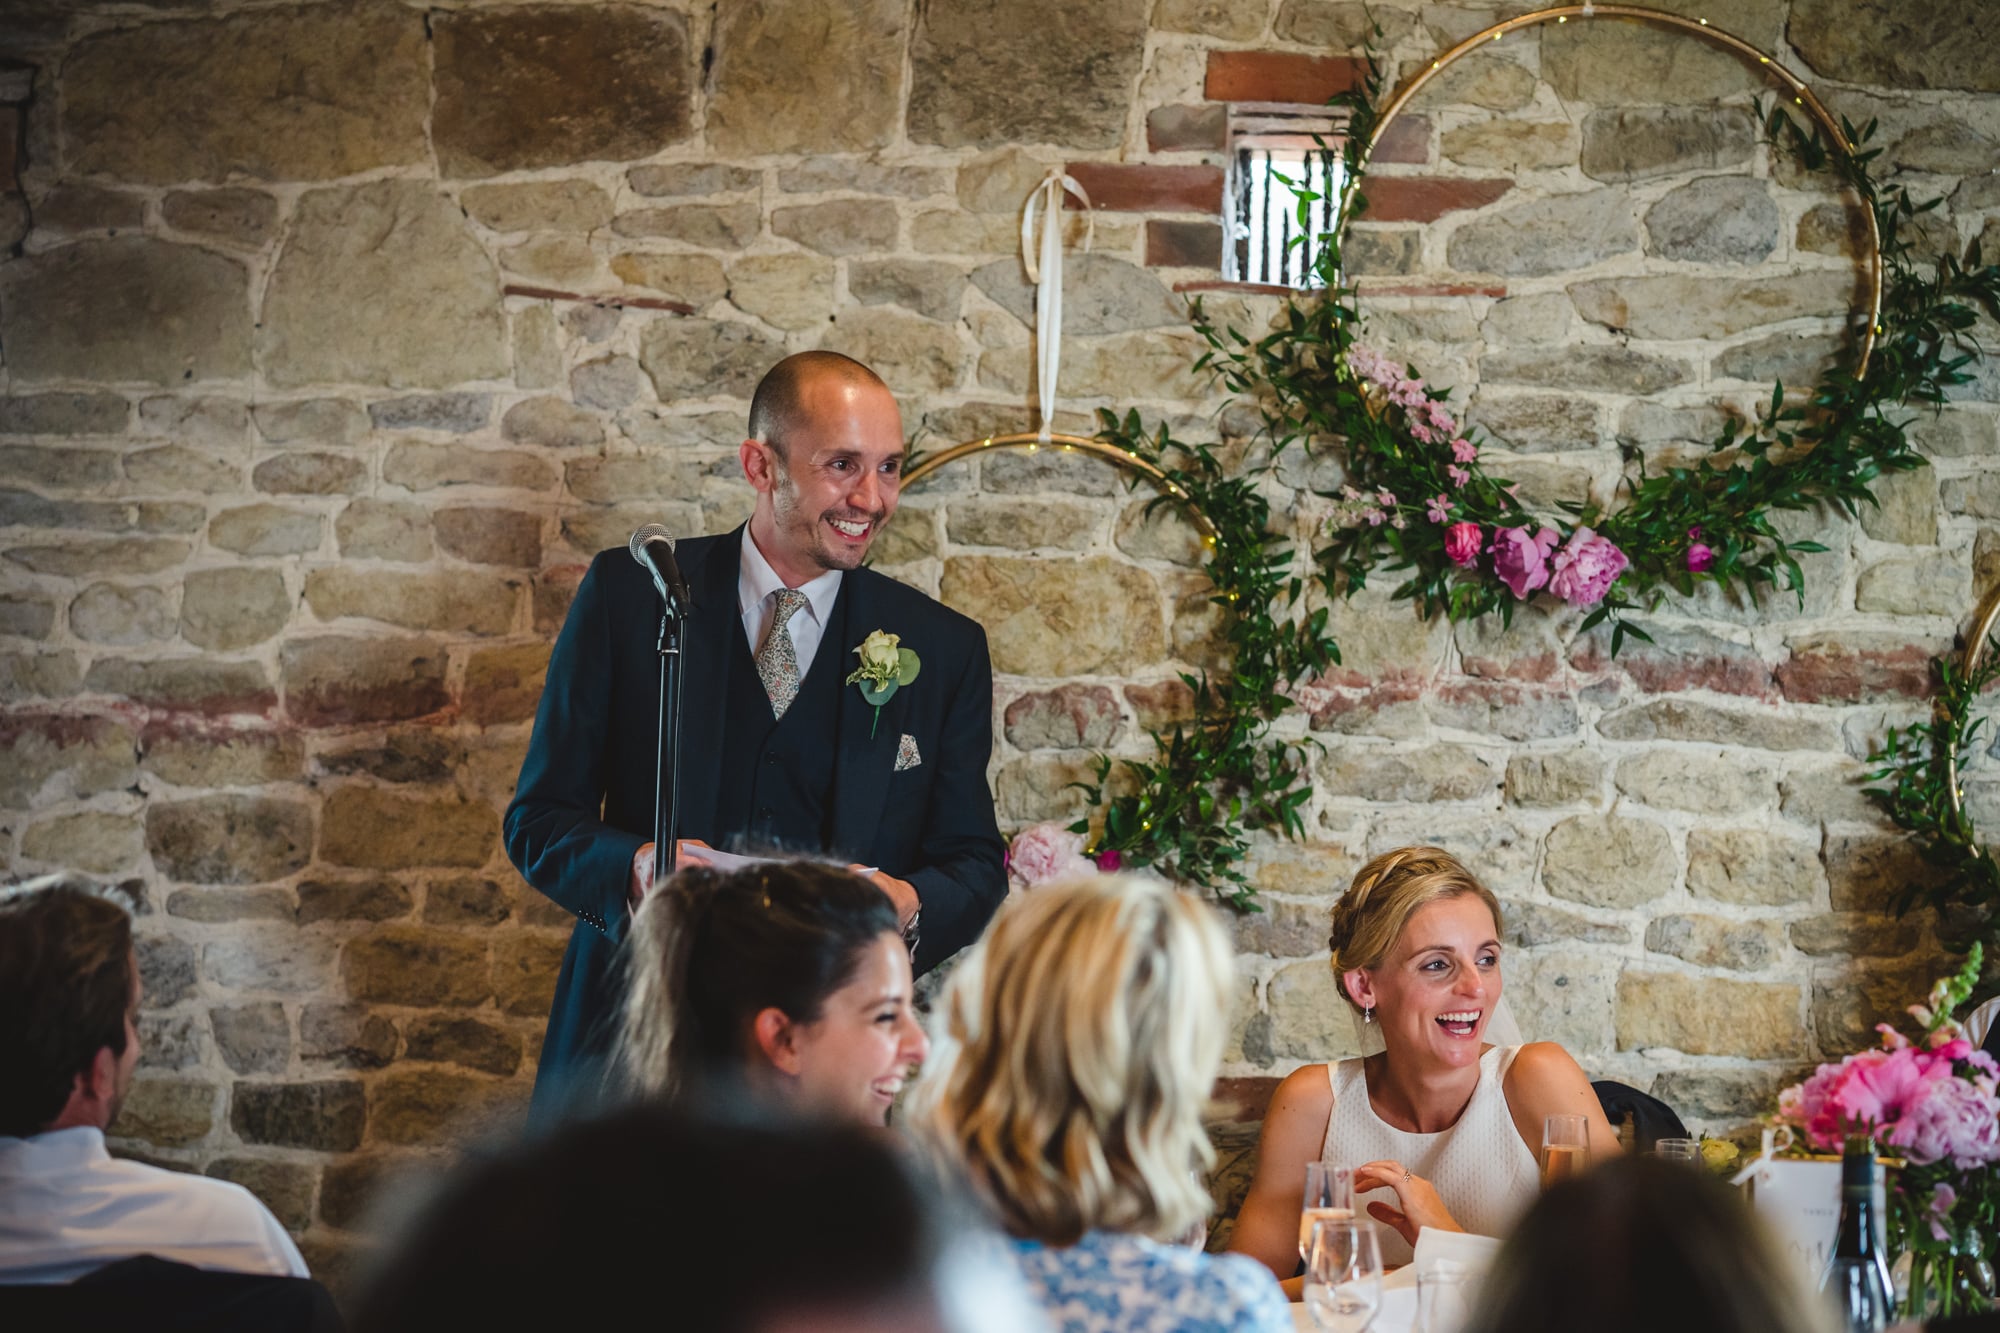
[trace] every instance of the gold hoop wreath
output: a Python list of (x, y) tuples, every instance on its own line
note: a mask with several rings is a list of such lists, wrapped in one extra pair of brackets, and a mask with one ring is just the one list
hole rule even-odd
[[(1368, 145), (1369, 160), (1390, 123), (1426, 84), (1458, 60), (1513, 31), (1551, 23), (1562, 25), (1573, 19), (1621, 18), (1692, 35), (1753, 61), (1785, 89), (1794, 102), (1841, 152), (1851, 154), (1854, 150), (1841, 125), (1796, 72), (1752, 44), (1703, 20), (1635, 6), (1586, 4), (1539, 10), (1497, 23), (1469, 37), (1428, 62), (1411, 81), (1395, 93), (1379, 115)], [(1854, 373), (1857, 378), (1865, 372), (1879, 328), (1884, 279), (1879, 230), (1872, 208), (1861, 208), (1867, 240), (1867, 294)], [(1360, 181), (1354, 178), (1343, 186), (1341, 218), (1348, 216), (1347, 200)]]
[[(1428, 62), (1415, 77), (1394, 94), (1377, 119), (1368, 143), (1369, 160), (1391, 122), (1426, 84), (1457, 61), (1514, 31), (1547, 23), (1564, 24), (1573, 19), (1621, 18), (1690, 34), (1753, 61), (1787, 91), (1794, 101), (1840, 151), (1852, 153), (1852, 146), (1839, 123), (1798, 74), (1752, 44), (1706, 21), (1629, 5), (1580, 5), (1544, 9), (1505, 20), (1470, 36)], [(994, 448), (1036, 450), (1044, 445), (1096, 457), (1147, 480), (1186, 511), (1209, 547), (1215, 544), (1216, 526), (1188, 493), (1158, 467), (1136, 453), (1098, 439), (1070, 435), (1021, 432), (963, 442), (919, 460), (902, 478), (908, 486), (953, 462)], [(1872, 208), (1860, 208), (1867, 242), (1865, 318), (1861, 318), (1855, 375), (1865, 372), (1878, 331), (1884, 280), (1879, 231)], [(1355, 175), (1343, 184), (1339, 217), (1343, 226), (1350, 216), (1348, 203), (1361, 178)]]

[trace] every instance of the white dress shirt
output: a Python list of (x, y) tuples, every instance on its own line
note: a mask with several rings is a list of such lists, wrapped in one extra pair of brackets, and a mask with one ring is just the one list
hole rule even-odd
[(0, 1284), (65, 1284), (108, 1264), (145, 1254), (206, 1269), (281, 1276), (309, 1277), (305, 1262), (285, 1229), (249, 1191), (232, 1183), (110, 1157), (100, 1129), (78, 1126), (23, 1138), (0, 1136)]
[(1982, 1046), (1997, 1017), (2000, 1017), (2000, 997), (1987, 1001), (1973, 1009), (1962, 1022), (1968, 1038), (1976, 1048)]
[[(750, 652), (754, 658), (775, 615), (775, 593), (786, 585), (762, 554), (745, 526), (739, 566), (739, 607)], [(798, 589), (807, 596), (808, 606), (792, 616), (787, 626), (802, 679), (809, 670), (823, 636), (838, 594), (842, 572), (835, 568), (807, 582)]]

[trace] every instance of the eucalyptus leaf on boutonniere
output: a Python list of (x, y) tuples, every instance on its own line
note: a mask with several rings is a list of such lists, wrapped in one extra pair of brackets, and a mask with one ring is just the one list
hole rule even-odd
[(921, 663), (915, 651), (900, 647), (900, 636), (878, 630), (870, 633), (854, 651), (859, 657), (862, 664), (846, 678), (845, 684), (858, 685), (863, 698), (875, 711), (871, 726), (871, 740), (879, 723), (880, 711), (900, 687), (911, 684), (919, 674)]

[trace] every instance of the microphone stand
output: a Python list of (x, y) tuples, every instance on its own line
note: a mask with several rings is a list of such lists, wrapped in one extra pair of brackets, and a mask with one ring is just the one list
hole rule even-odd
[(656, 758), (656, 789), (654, 819), (654, 886), (660, 885), (676, 870), (680, 779), (682, 640), (687, 608), (670, 593), (663, 596), (657, 648), (660, 659), (659, 692), (659, 731)]

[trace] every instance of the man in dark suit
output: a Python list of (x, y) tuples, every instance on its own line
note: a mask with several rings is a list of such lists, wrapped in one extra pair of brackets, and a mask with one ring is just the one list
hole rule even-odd
[[(992, 668), (980, 625), (861, 565), (873, 538), (896, 509), (904, 451), (899, 411), (889, 389), (865, 366), (832, 352), (806, 352), (782, 360), (757, 387), (740, 461), (757, 501), (746, 527), (679, 543), (676, 555), (694, 607), (683, 642), (683, 723), (679, 819), (681, 860), (699, 861), (705, 848), (781, 849), (833, 855), (865, 868), (896, 906), (921, 974), (975, 939), (1006, 892), (1003, 853), (985, 773), (991, 750)], [(577, 916), (557, 984), (535, 1092), (535, 1119), (597, 1090), (621, 999), (613, 965), (632, 908), (651, 887), (659, 669), (656, 641), (660, 604), (649, 574), (622, 549), (599, 553), (580, 585), (551, 659), (526, 761), (504, 823), (508, 854), (528, 882)], [(921, 659), (920, 675), (877, 710), (846, 680), (863, 639), (876, 630), (895, 635)]]

